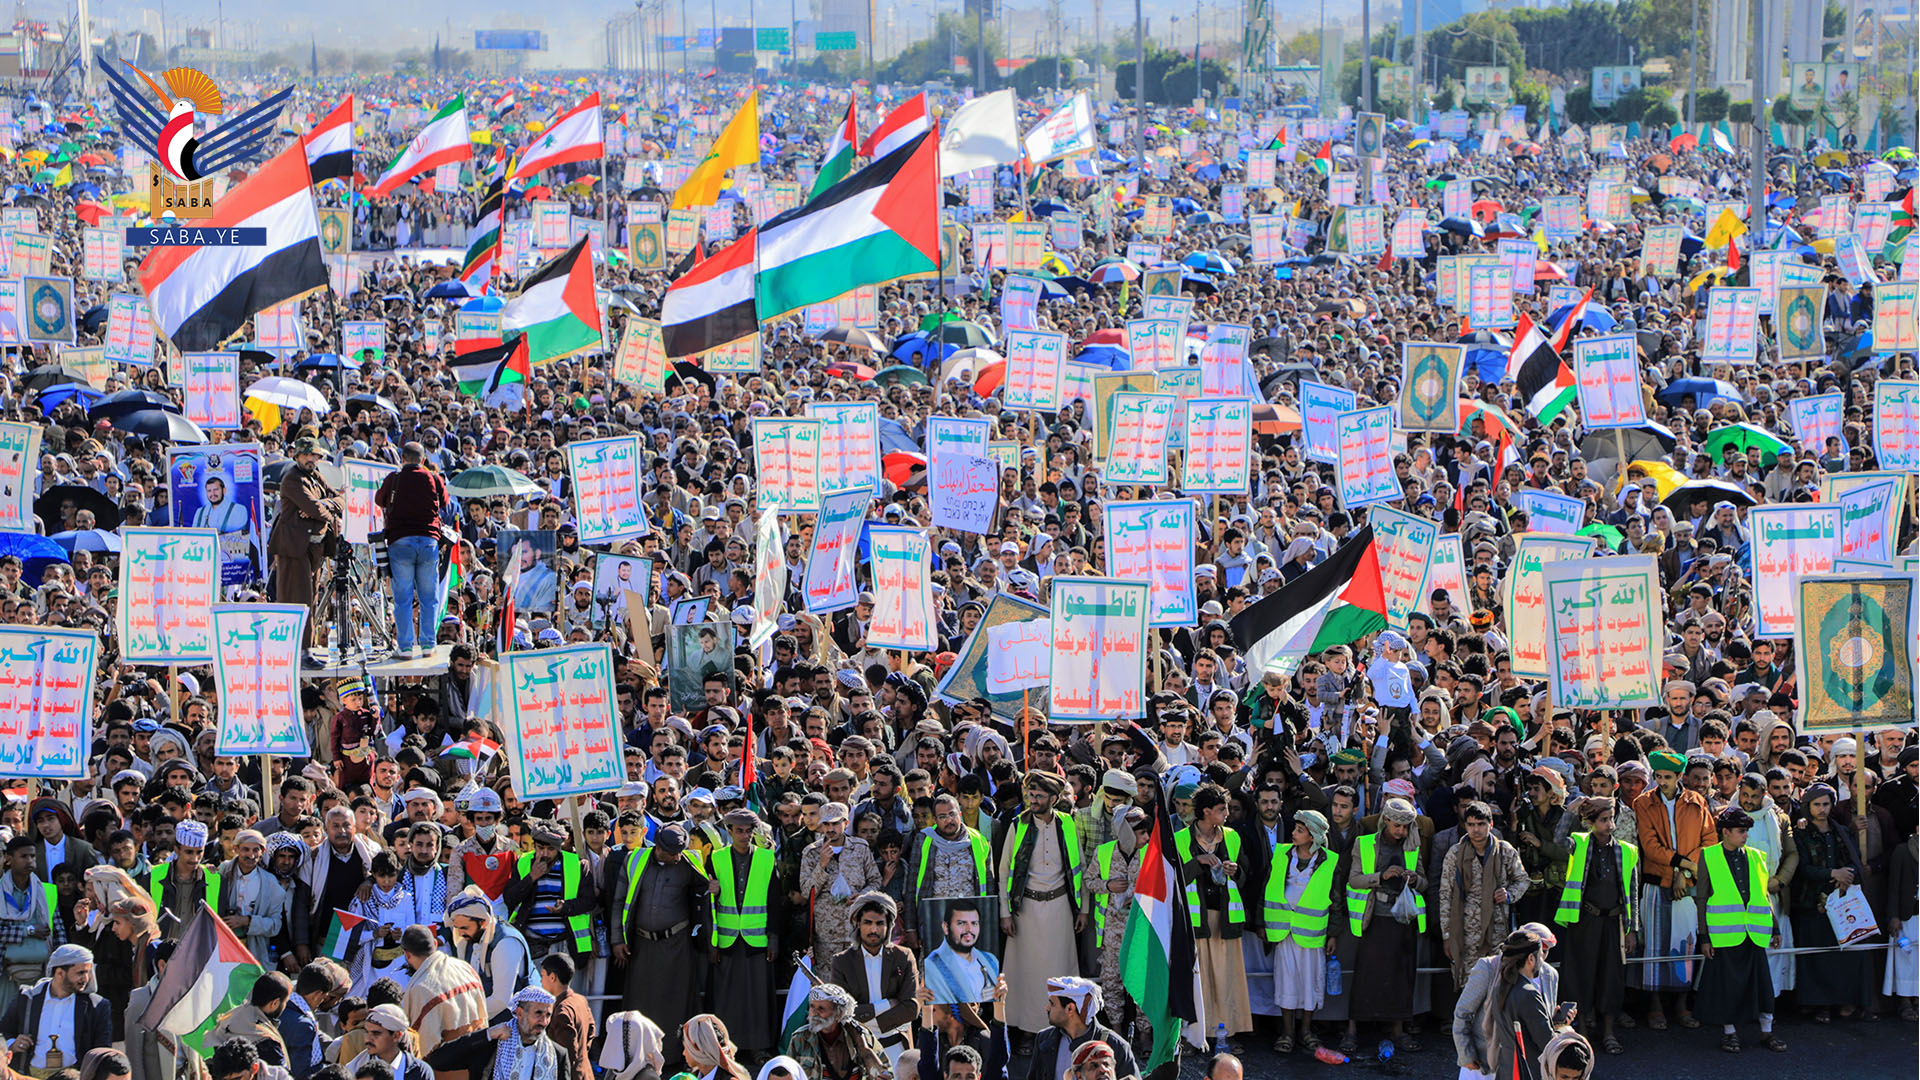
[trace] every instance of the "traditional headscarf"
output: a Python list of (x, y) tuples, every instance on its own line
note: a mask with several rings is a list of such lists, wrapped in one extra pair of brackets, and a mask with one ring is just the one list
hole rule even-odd
[(205, 848), (208, 838), (208, 830), (205, 824), (193, 819), (184, 819), (175, 824), (175, 843), (177, 847), (197, 849)]
[(1316, 810), (1300, 810), (1294, 814), (1294, 823), (1306, 827), (1310, 835), (1312, 844), (1316, 851), (1325, 848), (1327, 835), (1331, 826), (1327, 818)]
[(1620, 779), (1624, 780), (1630, 777), (1636, 777), (1644, 783), (1651, 783), (1651, 772), (1647, 765), (1638, 761), (1626, 761), (1618, 764), (1615, 769)]
[(1386, 801), (1381, 811), (1382, 822), (1408, 826), (1413, 825), (1418, 817), (1413, 805), (1402, 799), (1394, 798)]
[(782, 1070), (795, 1080), (808, 1080), (807, 1073), (797, 1060), (787, 1055), (776, 1055), (764, 1064), (758, 1072), (756, 1080), (769, 1080), (775, 1070)]
[(1098, 1014), (1102, 1005), (1102, 992), (1099, 984), (1091, 980), (1075, 976), (1049, 978), (1046, 989), (1050, 996), (1057, 996), (1074, 1002), (1079, 1008), (1082, 1016), (1090, 1021)]
[(611, 1073), (615, 1080), (632, 1080), (643, 1069), (650, 1066), (657, 1072), (664, 1070), (664, 1032), (640, 1012), (629, 1010), (615, 1013), (607, 1017), (605, 1023), (606, 1036), (597, 1064)]
[(111, 1046), (95, 1048), (87, 1052), (80, 1065), (80, 1080), (98, 1080), (107, 1074), (106, 1067), (107, 1058), (118, 1053)]
[(1801, 798), (1801, 806), (1804, 807), (1810, 804), (1818, 795), (1825, 795), (1837, 805), (1839, 800), (1835, 788), (1825, 782), (1819, 782), (1811, 785), (1806, 789)]
[(1112, 829), (1117, 848), (1122, 855), (1131, 857), (1139, 846), (1139, 839), (1134, 830), (1132, 819), (1133, 815), (1145, 816), (1145, 810), (1131, 804), (1127, 804), (1117, 808), (1112, 816)]
[(722, 1021), (712, 1013), (701, 1013), (690, 1018), (681, 1026), (684, 1048), (691, 1065), (703, 1064), (720, 1075), (731, 1075), (733, 1071), (735, 1048)]
[(849, 1022), (856, 1006), (855, 1000), (848, 991), (832, 983), (818, 983), (808, 991), (808, 1003), (831, 1002), (835, 1007), (837, 1020), (842, 1023)]
[(1659, 749), (1649, 754), (1649, 764), (1653, 772), (1669, 772), (1677, 774), (1684, 773), (1686, 766), (1685, 758), (1678, 753), (1665, 749)]
[(53, 951), (47, 963), (48, 972), (58, 969), (84, 963), (91, 963), (94, 959), (92, 952), (83, 946), (71, 942), (60, 946)]
[(510, 1000), (509, 1005), (515, 1009), (527, 1004), (542, 1004), (553, 1005), (556, 1000), (553, 994), (538, 986), (528, 986), (515, 993)]

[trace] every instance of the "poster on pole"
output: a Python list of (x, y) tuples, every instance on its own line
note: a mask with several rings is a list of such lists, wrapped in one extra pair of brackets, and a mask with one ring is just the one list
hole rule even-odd
[(1827, 438), (1840, 438), (1843, 454), (1846, 450), (1843, 429), (1843, 394), (1837, 392), (1807, 397), (1791, 398), (1787, 400), (1788, 421), (1799, 448), (1825, 454)]
[(259, 580), (265, 575), (260, 445), (224, 443), (199, 446), (172, 446), (168, 452), (168, 478), (171, 521), (193, 528), (214, 528), (220, 535), (223, 585), (237, 585)]
[(300, 671), (309, 610), (305, 604), (218, 604), (212, 611), (215, 674), (220, 703), (215, 753), (236, 756), (261, 754), (294, 757), (311, 756), (311, 742), (300, 695)]
[(629, 435), (570, 442), (564, 446), (580, 543), (585, 546), (609, 544), (651, 531), (641, 496), (646, 481), (639, 435)]
[(1046, 652), (1041, 661), (1040, 676), (1045, 680), (1050, 666), (1052, 636), (1047, 622), (1048, 608), (1005, 593), (995, 592), (986, 601), (986, 610), (960, 647), (955, 663), (944, 674), (934, 690), (939, 700), (952, 704), (984, 698), (996, 716), (1012, 722), (1025, 708), (1046, 715), (1048, 694), (1018, 690), (989, 691), (990, 642), (993, 629), (1010, 624), (1047, 623)]
[(1772, 321), (1780, 358), (1785, 361), (1827, 356), (1828, 351), (1824, 327), (1827, 288), (1823, 285), (1790, 286), (1782, 284), (1775, 293), (1775, 312)]
[(1795, 606), (1799, 614), (1794, 633), (1797, 683), (1801, 691), (1798, 727), (1802, 732), (1851, 731), (1885, 726), (1912, 727), (1915, 715), (1915, 576), (1880, 573), (1804, 576), (1797, 582)]
[(1581, 412), (1586, 427), (1594, 430), (1635, 427), (1647, 423), (1640, 386), (1637, 343), (1634, 333), (1580, 339), (1574, 342), (1573, 367)]
[(779, 514), (761, 513), (755, 530), (754, 583), (753, 600), (754, 618), (748, 640), (751, 648), (758, 650), (769, 643), (778, 630), (778, 621), (787, 585), (787, 568), (782, 545)]
[(1512, 493), (1512, 507), (1528, 514), (1528, 532), (1576, 534), (1585, 526), (1586, 503), (1580, 498), (1556, 492), (1520, 487)]
[(1842, 512), (1840, 557), (1849, 560), (1888, 564), (1895, 554), (1894, 539), (1898, 519), (1906, 504), (1905, 492), (1911, 474), (1886, 471), (1877, 473), (1845, 475), (1846, 489), (1838, 492), (1833, 500)]
[(109, 299), (107, 332), (104, 341), (107, 359), (113, 362), (141, 366), (151, 366), (154, 358), (154, 330), (148, 306), (141, 297), (128, 294), (116, 294)]
[(986, 685), (986, 695), (1018, 695), (1022, 692), (1045, 688), (1048, 680), (1052, 634), (1050, 621), (1044, 617), (1032, 620), (1002, 623), (988, 627), (983, 621), (979, 628), (986, 632)]
[(757, 482), (756, 505), (758, 509), (771, 509), (781, 513), (814, 513), (820, 509), (821, 488), (822, 422), (816, 419), (755, 418), (752, 423)]
[(1181, 403), (1176, 394), (1119, 392), (1112, 397), (1113, 410), (1109, 432), (1109, 452), (1103, 467), (1103, 479), (1109, 484), (1160, 485), (1168, 482), (1167, 451), (1175, 414)]
[(182, 354), (184, 388), (183, 415), (204, 429), (236, 430), (242, 426), (239, 380), (239, 354), (235, 352), (206, 352)]
[(1208, 340), (1200, 355), (1200, 395), (1208, 397), (1230, 397), (1247, 393), (1247, 374), (1246, 362), (1250, 355), (1252, 338), (1251, 327), (1243, 324), (1215, 323), (1207, 329)]
[(1836, 505), (1802, 504), (1752, 507), (1748, 516), (1756, 614), (1755, 637), (1791, 637), (1798, 620), (1793, 604), (1800, 576), (1831, 574), (1839, 555), (1843, 508)]
[(1594, 540), (1589, 537), (1543, 533), (1528, 533), (1518, 537), (1514, 561), (1501, 585), (1514, 673), (1542, 680), (1550, 676), (1548, 625), (1543, 569), (1551, 563), (1584, 558), (1593, 552)]
[(823, 493), (858, 487), (872, 487), (881, 477), (881, 458), (879, 438), (879, 407), (877, 402), (813, 402), (806, 405), (805, 416), (821, 421), (820, 478)]
[(1304, 445), (1302, 456), (1309, 460), (1330, 463), (1337, 463), (1339, 443), (1336, 434), (1336, 416), (1357, 408), (1357, 396), (1354, 391), (1303, 379), (1299, 384)]
[(1150, 605), (1148, 583), (1111, 578), (1063, 576), (1054, 579), (1048, 614), (1053, 634), (1048, 699), (1049, 718), (1056, 722), (1110, 722), (1143, 717), (1147, 662), (1147, 617)]
[(1194, 572), (1196, 504), (1192, 499), (1138, 500), (1103, 504), (1106, 569), (1115, 578), (1149, 584), (1147, 625), (1151, 627), (1192, 626), (1198, 618)]
[(1880, 468), (1889, 471), (1911, 472), (1920, 471), (1920, 381), (1887, 379), (1877, 382), (1874, 389), (1874, 414), (1873, 449)]
[(1003, 327), (1007, 330), (1039, 330), (1038, 309), (1042, 291), (1042, 283), (1037, 279), (1025, 276), (1009, 275), (1002, 284), (1001, 299), (1001, 316)]
[(821, 512), (817, 515), (805, 571), (803, 590), (805, 609), (812, 614), (823, 615), (852, 607), (859, 592), (856, 574), (862, 530), (872, 499), (872, 488), (854, 488), (823, 495)]
[(210, 662), (214, 658), (213, 611), (220, 585), (220, 558), (218, 534), (210, 529), (125, 526), (121, 529), (122, 549), (119, 566), (116, 623), (122, 661), (133, 664), (194, 664)]
[(1128, 320), (1125, 326), (1126, 347), (1135, 369), (1150, 370), (1183, 366), (1184, 327), (1181, 320), (1170, 318), (1144, 318)]
[(1251, 246), (1250, 255), (1251, 261), (1257, 265), (1275, 265), (1285, 258), (1286, 220), (1281, 214), (1254, 214), (1249, 217), (1249, 230)]
[(371, 534), (384, 532), (384, 511), (374, 502), (377, 491), (388, 475), (398, 471), (400, 467), (382, 462), (348, 458), (341, 464), (345, 481), (343, 499), (346, 511), (342, 523), (343, 538), (350, 544), (368, 544)]
[(627, 319), (615, 353), (613, 377), (617, 381), (638, 387), (643, 393), (655, 394), (664, 392), (666, 378), (671, 366), (665, 347), (661, 325), (656, 321), (635, 317)]
[(992, 435), (992, 422), (984, 418), (964, 418), (944, 416), (930, 416), (926, 423), (926, 454), (930, 467), (936, 463), (941, 455), (951, 453), (980, 457), (991, 456), (988, 445)]
[(1408, 633), (1408, 618), (1413, 612), (1426, 610), (1430, 571), (1439, 537), (1439, 526), (1436, 521), (1380, 505), (1369, 511), (1368, 522), (1373, 526), (1386, 605), (1386, 617), (1389, 628)]
[(930, 576), (933, 541), (927, 531), (917, 528), (871, 525), (868, 530), (875, 605), (866, 633), (866, 647), (924, 651), (934, 648), (936, 618)]
[(1658, 703), (1662, 683), (1661, 646), (1665, 639), (1661, 582), (1656, 555), (1652, 554), (1555, 562), (1544, 567), (1543, 582), (1547, 620), (1551, 700), (1556, 707), (1579, 709), (1642, 709)]
[(35, 532), (32, 504), (35, 490), (34, 477), (38, 475), (40, 467), (40, 450), (43, 434), (42, 426), (0, 420), (0, 530), (12, 532)]
[(1466, 349), (1463, 345), (1426, 342), (1404, 342), (1402, 346), (1402, 385), (1397, 417), (1398, 428), (1407, 431), (1432, 431), (1452, 433), (1459, 427), (1457, 402)]
[(87, 777), (100, 643), (97, 631), (44, 626), (0, 628), (0, 772), (7, 776), (46, 780), (78, 780)]
[(1721, 286), (1713, 289), (1708, 298), (1707, 322), (1702, 355), (1702, 362), (1747, 365), (1757, 362), (1760, 290), (1756, 288)]
[(1665, 278), (1677, 275), (1680, 253), (1680, 248), (1685, 230), (1682, 225), (1661, 225), (1647, 228), (1642, 245), (1642, 264), (1657, 277)]
[(1069, 344), (1065, 334), (1032, 330), (1010, 330), (1006, 334), (1007, 347), (1003, 401), (1005, 408), (1029, 411), (1054, 412), (1060, 410), (1063, 375)]
[(1184, 401), (1184, 457), (1181, 490), (1187, 494), (1240, 494), (1251, 490), (1252, 401), (1246, 398), (1228, 397), (1202, 397)]
[(532, 652), (508, 652), (501, 659), (501, 689), (496, 695), (496, 715), (505, 738), (504, 750), (518, 797), (531, 801), (614, 790), (625, 780), (621, 720), (615, 703), (614, 657), (608, 644), (581, 644)]
[[(1887, 354), (1899, 352), (1914, 353), (1920, 349), (1920, 281), (1908, 280), (1877, 283), (1873, 287), (1873, 343), (1875, 354)], [(1916, 243), (1909, 237), (1908, 243)]]
[(998, 506), (1001, 464), (995, 457), (985, 457), (956, 453), (946, 453), (937, 458), (930, 469), (932, 526), (983, 535), (990, 533)]
[(1349, 510), (1402, 499), (1404, 493), (1392, 467), (1392, 404), (1338, 413), (1335, 418), (1334, 430), (1339, 478), (1340, 506)]
[(1420, 608), (1439, 619), (1441, 615), (1432, 600), (1434, 592), (1444, 592), (1448, 617), (1471, 611), (1470, 594), (1466, 584), (1464, 550), (1460, 533), (1440, 534), (1436, 539)]

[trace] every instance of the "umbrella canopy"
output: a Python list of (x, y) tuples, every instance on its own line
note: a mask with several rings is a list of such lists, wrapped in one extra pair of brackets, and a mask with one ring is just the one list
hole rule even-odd
[(1460, 217), (1445, 217), (1440, 221), (1438, 228), (1444, 231), (1452, 232), (1459, 235), (1483, 238), (1485, 234), (1485, 228), (1480, 222)]
[(1670, 405), (1678, 404), (1685, 396), (1694, 396), (1696, 408), (1706, 408), (1714, 399), (1723, 399), (1746, 405), (1745, 397), (1736, 386), (1724, 380), (1694, 377), (1675, 380), (1656, 392), (1656, 399)]
[(867, 365), (845, 360), (830, 363), (823, 371), (829, 377), (849, 378), (859, 381), (871, 381), (876, 373), (876, 369)]
[(122, 540), (116, 533), (99, 528), (70, 531), (53, 534), (49, 539), (69, 551), (116, 552), (122, 551)]
[(296, 371), (343, 369), (348, 370), (359, 370), (362, 365), (358, 359), (344, 357), (335, 353), (316, 353), (303, 358), (296, 366)]
[(1183, 261), (1184, 266), (1205, 272), (1223, 274), (1234, 274), (1236, 269), (1235, 264), (1217, 251), (1196, 251), (1188, 255)]
[(997, 363), (1004, 363), (1004, 357), (994, 350), (985, 348), (967, 348), (955, 352), (942, 363), (940, 371), (941, 382), (954, 378), (969, 378), (988, 364)]
[(81, 383), (85, 382), (58, 364), (45, 364), (34, 368), (27, 374), (22, 384), (24, 389), (33, 390), (43, 390), (54, 386)]
[(204, 445), (208, 440), (206, 434), (195, 422), (178, 413), (160, 409), (146, 409), (116, 417), (111, 421), (114, 427), (130, 434), (169, 443), (192, 445)]
[(398, 416), (401, 412), (395, 403), (380, 395), (369, 393), (359, 393), (348, 396), (345, 401), (345, 407), (349, 417), (354, 416), (363, 411), (374, 410), (383, 411)]
[(926, 373), (918, 368), (904, 364), (896, 364), (884, 368), (875, 373), (872, 379), (874, 384), (882, 386), (917, 384), (925, 385), (929, 382)]
[(0, 532), (0, 556), (14, 556), (24, 560), (39, 558), (67, 561), (67, 550), (46, 536), (27, 532)]
[(937, 341), (944, 345), (951, 345), (962, 349), (969, 348), (992, 347), (995, 343), (994, 335), (982, 325), (966, 320), (959, 320), (941, 324), (933, 332)]
[(1254, 433), (1277, 435), (1301, 430), (1304, 424), (1300, 413), (1292, 407), (1282, 404), (1260, 402), (1254, 405), (1252, 416)]
[(1081, 347), (1100, 346), (1123, 346), (1125, 342), (1125, 333), (1122, 328), (1110, 327), (1093, 332), (1077, 344)]
[(1140, 267), (1126, 260), (1120, 260), (1095, 267), (1088, 275), (1088, 281), (1098, 285), (1115, 285), (1138, 280), (1142, 272)]
[(248, 399), (268, 403), (283, 409), (310, 409), (319, 415), (329, 411), (329, 405), (323, 393), (316, 387), (303, 381), (286, 377), (270, 376), (259, 379), (247, 388), (244, 395)]
[(1661, 502), (1679, 517), (1691, 517), (1691, 506), (1697, 502), (1717, 503), (1723, 501), (1731, 502), (1738, 507), (1755, 506), (1756, 500), (1740, 486), (1724, 480), (1707, 478), (1687, 480), (1662, 496)]
[[(1657, 460), (1636, 459), (1627, 463), (1626, 468), (1616, 477), (1613, 485), (1616, 493), (1628, 482), (1638, 483), (1645, 487), (1651, 484), (1657, 497), (1663, 497), (1686, 482), (1686, 477), (1666, 462)], [(1630, 475), (1636, 472), (1642, 474), (1636, 479)]]
[(1762, 468), (1770, 467), (1782, 453), (1786, 453), (1790, 449), (1786, 443), (1771, 433), (1753, 424), (1741, 422), (1723, 426), (1710, 431), (1705, 438), (1703, 449), (1716, 460), (1720, 458), (1725, 448), (1731, 446), (1743, 455), (1752, 449), (1760, 449)]
[[(1601, 333), (1609, 333), (1618, 327), (1618, 320), (1602, 306), (1589, 303), (1582, 313), (1581, 325)], [(1550, 325), (1557, 329), (1569, 316), (1575, 305), (1564, 305), (1551, 313), (1548, 320)], [(1538, 271), (1535, 280), (1539, 280)], [(1564, 273), (1560, 278), (1564, 281)], [(1544, 263), (1539, 265), (1553, 265)]]
[(1601, 540), (1608, 549), (1615, 552), (1619, 552), (1625, 539), (1624, 535), (1621, 530), (1613, 526), (1602, 523), (1596, 523), (1580, 529), (1578, 535), (1595, 537)]
[(104, 397), (101, 392), (86, 384), (76, 382), (52, 386), (40, 392), (36, 400), (45, 415), (49, 415), (60, 406), (70, 401), (77, 401), (84, 406), (89, 406)]
[[(885, 341), (872, 331), (857, 327), (838, 326), (819, 335), (819, 340), (841, 344), (853, 348), (874, 353), (884, 353), (886, 349)], [(871, 373), (864, 377), (871, 378)]]
[(436, 284), (429, 289), (425, 295), (429, 299), (464, 299), (472, 295), (465, 283), (458, 279), (450, 279)]
[(160, 409), (179, 413), (181, 407), (165, 396), (148, 390), (128, 389), (106, 396), (89, 408), (88, 417), (90, 421), (95, 422), (149, 409)]
[(927, 331), (917, 331), (900, 336), (895, 340), (890, 355), (895, 360), (911, 363), (916, 353), (923, 357), (930, 353), (937, 353), (943, 358), (959, 348), (958, 344), (937, 343), (930, 339)]
[(1585, 435), (1579, 445), (1582, 455), (1589, 459), (1615, 457), (1622, 443), (1626, 449), (1626, 460), (1657, 457), (1671, 453), (1677, 444), (1677, 439), (1673, 432), (1663, 426), (1649, 422), (1643, 426), (1619, 429), (1617, 442), (1612, 430), (1593, 431)]
[(927, 461), (923, 454), (909, 451), (894, 451), (884, 455), (882, 459), (883, 472), (887, 480), (899, 488), (910, 488), (926, 483)]
[(83, 485), (64, 484), (46, 489), (34, 502), (34, 512), (48, 528), (55, 529), (67, 523), (61, 511), (70, 502), (74, 511), (86, 510), (94, 514), (96, 528), (116, 529), (122, 521), (121, 510), (112, 498), (97, 490)]
[(454, 496), (462, 498), (515, 497), (528, 495), (543, 491), (542, 485), (517, 471), (503, 466), (490, 464), (465, 470), (453, 478), (448, 488)]

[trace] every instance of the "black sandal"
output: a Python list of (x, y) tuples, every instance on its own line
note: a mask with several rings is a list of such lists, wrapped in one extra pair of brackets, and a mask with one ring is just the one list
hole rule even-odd
[(1720, 1047), (1723, 1051), (1737, 1054), (1743, 1050), (1737, 1033), (1730, 1032), (1723, 1035)]
[(1609, 1036), (1602, 1041), (1602, 1048), (1604, 1052), (1610, 1055), (1619, 1055), (1624, 1053), (1624, 1047), (1616, 1036)]
[(1769, 1032), (1763, 1036), (1760, 1045), (1770, 1051), (1777, 1053), (1787, 1052), (1788, 1044), (1775, 1033)]

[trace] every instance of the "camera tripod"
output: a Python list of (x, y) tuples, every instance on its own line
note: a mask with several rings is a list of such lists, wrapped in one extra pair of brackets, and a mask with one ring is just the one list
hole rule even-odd
[(310, 649), (313, 659), (326, 666), (363, 665), (387, 659), (392, 654), (395, 642), (391, 621), (390, 601), (377, 583), (385, 545), (384, 538), (365, 545), (353, 545), (342, 541), (333, 559), (326, 609), (330, 623), (323, 643)]

